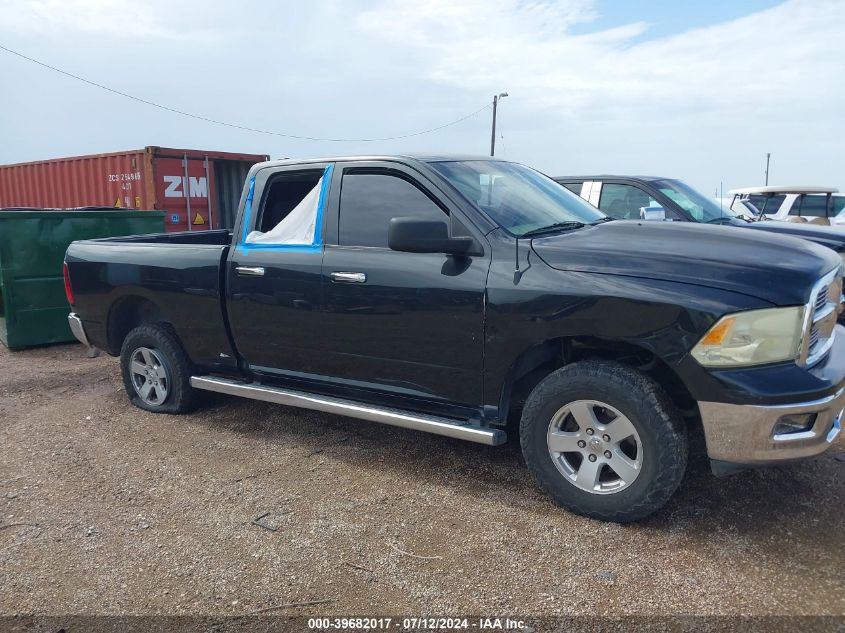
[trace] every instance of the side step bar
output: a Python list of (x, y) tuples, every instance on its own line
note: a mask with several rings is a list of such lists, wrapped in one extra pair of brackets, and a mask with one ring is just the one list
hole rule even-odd
[(506, 435), (502, 430), (481, 428), (470, 423), (439, 417), (407, 412), (399, 409), (382, 408), (342, 399), (273, 387), (256, 383), (248, 383), (224, 378), (203, 376), (194, 376), (189, 380), (194, 388), (280, 404), (352, 417), (399, 427), (417, 430), (493, 446), (500, 445), (506, 441)]

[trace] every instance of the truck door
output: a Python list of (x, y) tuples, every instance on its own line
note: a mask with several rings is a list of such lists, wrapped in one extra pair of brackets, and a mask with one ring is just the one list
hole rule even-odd
[(482, 372), (484, 297), (490, 255), (452, 257), (445, 254), (396, 252), (387, 248), (388, 224), (392, 217), (413, 216), (450, 221), (453, 235), (473, 235), (483, 245), (485, 240), (437, 193), (436, 186), (415, 170), (393, 163), (338, 164), (330, 197), (328, 230), (323, 265), (325, 314), (321, 320), (321, 336), (325, 339), (324, 370), (350, 384), (398, 394), (466, 404), (482, 402)]
[(227, 264), (227, 305), (230, 324), (237, 349), (251, 370), (259, 374), (278, 375), (282, 370), (308, 374), (321, 372), (318, 346), (324, 337), (324, 327), (320, 320), (324, 217), (325, 198), (332, 175), (332, 165), (324, 163), (260, 169), (250, 182), (245, 207), (234, 233), (233, 245)]

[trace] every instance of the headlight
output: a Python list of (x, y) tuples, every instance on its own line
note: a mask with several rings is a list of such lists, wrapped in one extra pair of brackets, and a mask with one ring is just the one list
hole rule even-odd
[(714, 367), (739, 367), (795, 360), (799, 355), (804, 314), (804, 307), (789, 307), (757, 310), (742, 312), (722, 317), (702, 338), (692, 350), (693, 357), (703, 366)]

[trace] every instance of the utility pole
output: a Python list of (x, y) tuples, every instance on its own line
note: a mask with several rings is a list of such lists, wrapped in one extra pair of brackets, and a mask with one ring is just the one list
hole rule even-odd
[[(766, 186), (768, 186), (769, 178), (769, 168), (771, 152), (767, 152), (766, 157), (765, 183)], [(495, 104), (494, 106), (494, 113), (495, 111)]]
[(498, 100), (508, 96), (508, 92), (503, 92), (493, 96), (493, 113), (492, 120), (491, 143), (491, 148), (490, 153), (491, 157), (494, 156), (495, 150), (496, 118), (497, 120), (497, 106)]

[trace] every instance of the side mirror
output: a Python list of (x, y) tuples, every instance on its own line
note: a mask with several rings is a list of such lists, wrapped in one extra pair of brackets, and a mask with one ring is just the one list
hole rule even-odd
[(640, 207), (640, 217), (644, 220), (656, 220), (661, 221), (666, 219), (665, 209), (661, 206)]
[(440, 253), (460, 255), (468, 255), (475, 245), (475, 240), (470, 237), (450, 237), (448, 223), (444, 220), (430, 220), (413, 217), (396, 217), (389, 220), (388, 243), (390, 249), (403, 252), (424, 253)]

